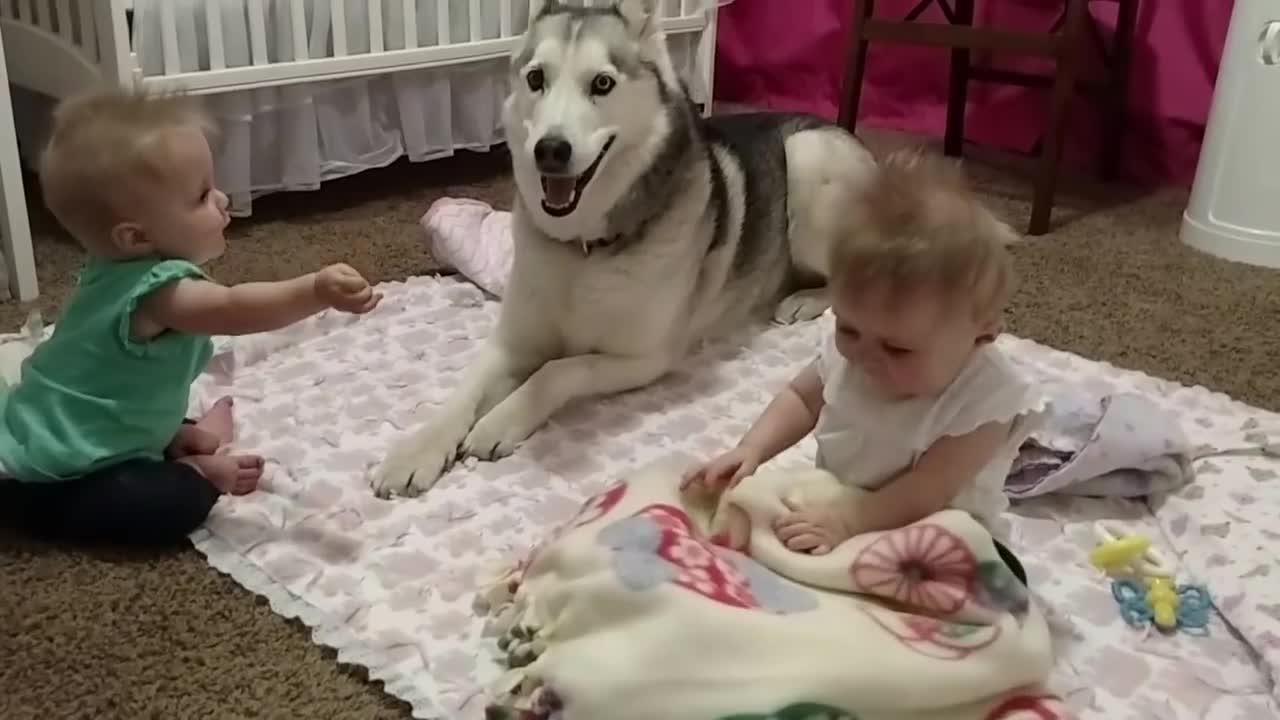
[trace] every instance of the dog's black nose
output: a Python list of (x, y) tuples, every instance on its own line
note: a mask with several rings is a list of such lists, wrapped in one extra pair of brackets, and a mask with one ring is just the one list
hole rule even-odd
[(568, 171), (573, 151), (572, 145), (564, 138), (557, 136), (546, 136), (536, 142), (534, 150), (535, 165), (540, 172), (546, 174), (562, 174)]

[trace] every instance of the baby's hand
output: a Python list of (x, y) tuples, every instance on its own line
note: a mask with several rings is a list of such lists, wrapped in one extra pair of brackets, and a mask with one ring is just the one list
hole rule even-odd
[(759, 466), (761, 461), (760, 454), (752, 448), (739, 446), (721, 455), (710, 462), (690, 469), (682, 476), (681, 492), (697, 484), (705, 491), (718, 495), (725, 490), (735, 486), (744, 478), (752, 475)]
[(318, 297), (328, 306), (340, 311), (357, 314), (365, 314), (374, 309), (382, 299), (382, 294), (374, 292), (365, 278), (357, 271), (345, 263), (337, 263), (324, 268), (315, 275), (315, 289)]

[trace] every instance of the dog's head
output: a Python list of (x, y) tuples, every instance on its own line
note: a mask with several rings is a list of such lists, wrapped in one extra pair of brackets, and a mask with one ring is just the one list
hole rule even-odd
[(580, 7), (549, 0), (534, 19), (511, 63), (511, 91), (504, 106), (503, 119), (517, 186), (535, 222), (549, 235), (569, 241), (603, 231), (604, 215), (642, 172), (671, 126), (666, 108), (681, 91), (658, 19), (658, 0), (618, 0), (606, 6)]

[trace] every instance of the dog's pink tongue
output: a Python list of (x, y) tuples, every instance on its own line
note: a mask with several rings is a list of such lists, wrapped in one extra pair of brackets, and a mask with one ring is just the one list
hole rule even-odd
[(566, 206), (572, 201), (576, 183), (576, 179), (571, 177), (550, 177), (544, 176), (543, 183), (545, 198), (548, 204), (554, 207), (561, 207)]

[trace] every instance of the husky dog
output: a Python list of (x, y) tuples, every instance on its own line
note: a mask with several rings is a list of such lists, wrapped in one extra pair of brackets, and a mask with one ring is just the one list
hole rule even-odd
[(565, 404), (580, 398), (616, 393), (647, 385), (669, 372), (701, 341), (734, 333), (771, 314), (783, 323), (817, 318), (828, 306), (825, 294), (827, 243), (823, 223), (870, 180), (876, 161), (852, 134), (815, 117), (769, 113), (730, 115), (703, 119), (673, 67), (656, 11), (661, 0), (619, 0), (586, 8), (549, 0), (535, 17), (511, 63), (511, 91), (503, 107), (503, 119), (517, 190), (513, 203), (514, 259), (497, 326), (462, 382), (430, 422), (399, 439), (371, 481), (378, 496), (415, 495), (426, 490), (461, 456), (496, 459), (507, 455)]

